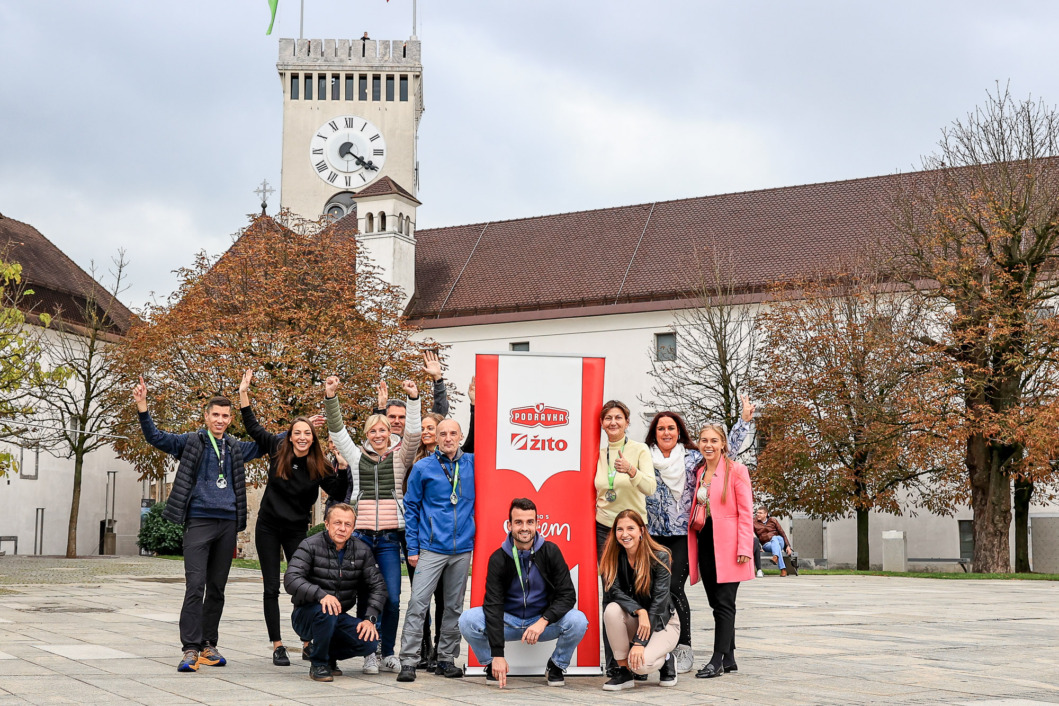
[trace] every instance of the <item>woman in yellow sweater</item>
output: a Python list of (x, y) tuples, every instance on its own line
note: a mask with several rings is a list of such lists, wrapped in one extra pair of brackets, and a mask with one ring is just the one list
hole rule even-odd
[[(629, 424), (630, 412), (627, 406), (620, 401), (612, 400), (604, 404), (600, 413), (601, 424), (608, 444), (600, 450), (595, 477), (597, 562), (601, 556), (609, 535), (619, 513), (626, 510), (636, 511), (645, 522), (647, 518), (646, 497), (656, 492), (657, 484), (651, 453), (646, 445), (628, 438), (626, 432)], [(613, 657), (607, 635), (604, 630), (604, 643), (608, 677), (617, 674), (618, 667)]]

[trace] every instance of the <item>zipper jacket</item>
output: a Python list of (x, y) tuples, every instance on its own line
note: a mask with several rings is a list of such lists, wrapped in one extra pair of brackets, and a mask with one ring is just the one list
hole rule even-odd
[[(415, 463), (409, 476), (408, 487), (404, 497), (407, 552), (408, 556), (416, 556), (423, 550), (449, 555), (472, 552), (475, 533), (474, 512), (475, 492), (474, 469), (474, 454), (457, 450), (454, 458), (449, 458), (436, 449), (432, 454)], [(457, 501), (454, 505), (450, 498), (455, 494)], [(457, 464), (459, 475), (455, 486)]]

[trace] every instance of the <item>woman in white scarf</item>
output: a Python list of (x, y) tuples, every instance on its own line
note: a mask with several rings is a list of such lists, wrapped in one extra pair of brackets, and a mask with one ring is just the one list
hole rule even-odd
[[(657, 483), (657, 492), (646, 498), (648, 531), (652, 537), (671, 551), (673, 561), (672, 566), (671, 594), (681, 623), (681, 635), (675, 651), (677, 671), (681, 673), (689, 672), (693, 666), (694, 657), (691, 644), (690, 607), (684, 589), (690, 571), (687, 543), (689, 513), (695, 488), (696, 472), (702, 458), (690, 436), (683, 418), (677, 412), (663, 411), (655, 415), (650, 424), (645, 441), (651, 452)], [(737, 454), (751, 428), (755, 407), (746, 396), (741, 396), (742, 406), (741, 417), (728, 434), (728, 446), (733, 456)]]

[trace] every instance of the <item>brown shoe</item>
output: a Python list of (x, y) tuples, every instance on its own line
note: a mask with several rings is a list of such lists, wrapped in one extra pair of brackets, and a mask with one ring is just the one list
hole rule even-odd
[(785, 569), (781, 569), (780, 572), (781, 577), (786, 577), (788, 574), (787, 569), (783, 568)]
[(778, 556), (773, 554), (770, 558), (771, 563), (776, 564), (778, 564)]

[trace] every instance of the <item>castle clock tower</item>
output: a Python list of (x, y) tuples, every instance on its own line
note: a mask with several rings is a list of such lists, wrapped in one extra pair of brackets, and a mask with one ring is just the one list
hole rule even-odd
[[(416, 135), (423, 106), (421, 50), (419, 40), (356, 40), (280, 39), (277, 67), (283, 89), (283, 126), (280, 204), (296, 215), (315, 220), (325, 213), (338, 218), (352, 212), (358, 193), (387, 177), (413, 198), (418, 190)], [(401, 213), (402, 235), (410, 233), (415, 214)], [(367, 233), (364, 216), (358, 218), (361, 233)], [(398, 224), (398, 214), (390, 214), (390, 224)]]

